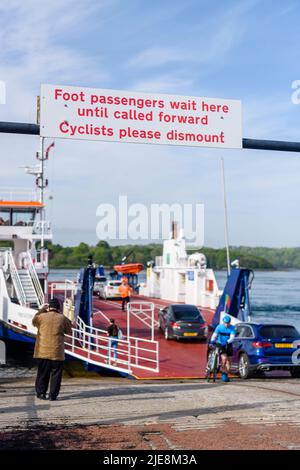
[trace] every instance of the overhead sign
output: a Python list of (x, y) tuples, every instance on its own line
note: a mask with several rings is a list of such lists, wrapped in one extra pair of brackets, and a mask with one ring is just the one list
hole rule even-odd
[(242, 129), (241, 102), (237, 100), (145, 93), (104, 89), (96, 89), (54, 85), (42, 85), (41, 90), (40, 136), (47, 137), (107, 141), (114, 142), (127, 142), (225, 148), (242, 148)]

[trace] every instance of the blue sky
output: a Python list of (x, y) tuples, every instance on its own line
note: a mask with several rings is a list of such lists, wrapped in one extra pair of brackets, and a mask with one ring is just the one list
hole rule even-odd
[[(40, 8), (40, 2), (13, 0), (9, 2), (0, 1), (0, 80), (6, 80), (7, 104), (0, 106), (0, 120), (24, 122), (35, 122), (36, 111), (35, 98), (39, 93), (40, 83), (46, 83), (224, 98), (242, 100), (244, 137), (300, 141), (300, 107), (291, 102), (292, 82), (299, 79), (299, 2), (270, 0), (233, 1), (173, 0), (150, 1), (142, 0), (64, 1), (52, 0)], [(231, 245), (272, 246), (299, 246), (300, 156), (296, 154), (242, 150), (218, 150), (188, 147), (178, 147), (57, 140), (55, 150), (47, 167), (53, 199), (49, 204), (48, 214), (54, 225), (55, 241), (64, 244), (75, 244), (81, 241), (96, 243), (96, 208), (101, 203), (116, 203), (120, 195), (127, 195), (130, 203), (205, 203), (205, 245), (224, 246), (223, 211), (220, 169), (220, 157), (225, 159), (229, 217), (229, 237)], [(18, 167), (32, 163), (39, 146), (38, 137), (0, 135), (1, 151), (0, 187), (30, 186), (32, 182)]]

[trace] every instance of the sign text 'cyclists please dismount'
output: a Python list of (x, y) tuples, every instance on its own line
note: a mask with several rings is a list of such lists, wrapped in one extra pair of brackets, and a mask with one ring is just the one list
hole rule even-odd
[(237, 100), (227, 100), (223, 99), (147, 93), (104, 89), (96, 89), (54, 85), (41, 85), (41, 96), (40, 136), (47, 137), (122, 142), (177, 145), (224, 148), (242, 148), (242, 131), (241, 102)]

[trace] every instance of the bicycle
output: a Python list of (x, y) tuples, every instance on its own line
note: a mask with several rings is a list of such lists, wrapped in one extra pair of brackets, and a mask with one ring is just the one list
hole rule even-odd
[(214, 383), (216, 380), (216, 376), (220, 369), (220, 363), (221, 365), (220, 356), (220, 349), (218, 346), (214, 346), (210, 345), (212, 347), (211, 348), (208, 354), (208, 355), (205, 378), (206, 378), (209, 383), (211, 376)]

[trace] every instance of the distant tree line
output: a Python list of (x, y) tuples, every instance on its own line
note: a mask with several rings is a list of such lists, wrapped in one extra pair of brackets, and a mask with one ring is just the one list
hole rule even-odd
[[(59, 244), (46, 243), (49, 251), (50, 267), (55, 268), (78, 268), (86, 265), (88, 256), (92, 255), (95, 263), (107, 267), (111, 267), (115, 264), (120, 264), (123, 257), (127, 256), (126, 262), (138, 262), (142, 263), (146, 266), (147, 262), (162, 254), (162, 244), (134, 245), (111, 246), (105, 241), (99, 241), (95, 247), (82, 242), (78, 246), (70, 247), (65, 247)], [(282, 248), (248, 247), (230, 247), (231, 260), (240, 259), (240, 266), (256, 269), (300, 269), (300, 248)], [(197, 250), (193, 248), (189, 253), (200, 251), (206, 255), (208, 262), (208, 266), (214, 269), (226, 269), (227, 263), (226, 252), (225, 248), (221, 249), (217, 249), (206, 247)]]

